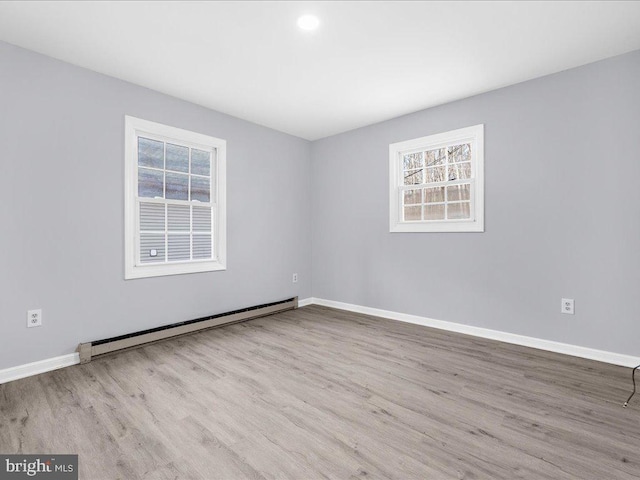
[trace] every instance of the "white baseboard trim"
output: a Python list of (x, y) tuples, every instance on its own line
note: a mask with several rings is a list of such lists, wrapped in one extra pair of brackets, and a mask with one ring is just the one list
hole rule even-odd
[[(589, 348), (489, 329), (396, 312), (313, 297), (309, 297), (298, 301), (298, 306), (302, 307), (313, 304), (405, 322), (504, 342), (573, 356), (631, 368), (640, 364), (640, 357), (633, 356)], [(74, 365), (80, 363), (78, 353), (73, 353), (0, 370), (0, 384)]]
[(51, 371), (80, 363), (79, 357), (79, 353), (73, 353), (52, 358), (21, 365), (0, 370), (0, 384)]
[(405, 322), (494, 340), (549, 351), (626, 367), (634, 367), (640, 364), (640, 357), (638, 357), (552, 341), (489, 329), (433, 319), (374, 308), (312, 297), (306, 305), (313, 304)]
[(298, 300), (298, 307), (302, 307), (313, 304), (314, 303), (313, 300), (315, 300), (311, 297), (306, 298), (301, 300)]
[[(79, 357), (79, 353), (73, 353), (52, 358), (0, 370), (0, 384), (6, 383), (28, 377), (70, 366), (75, 365), (80, 363)], [(312, 298), (307, 298), (299, 301), (297, 306), (302, 307), (312, 304)]]

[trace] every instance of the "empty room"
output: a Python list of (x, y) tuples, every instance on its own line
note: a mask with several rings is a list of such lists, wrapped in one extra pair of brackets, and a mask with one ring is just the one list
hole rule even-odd
[(0, 13), (0, 480), (16, 480), (457, 479), (640, 479), (640, 356), (640, 188), (630, 184), (640, 178), (640, 1), (2, 1)]

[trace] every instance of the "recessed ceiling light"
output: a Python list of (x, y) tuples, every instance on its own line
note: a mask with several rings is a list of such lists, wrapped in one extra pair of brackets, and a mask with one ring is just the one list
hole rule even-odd
[(320, 22), (318, 18), (314, 15), (306, 14), (299, 17), (297, 23), (300, 28), (304, 30), (314, 30), (318, 28)]

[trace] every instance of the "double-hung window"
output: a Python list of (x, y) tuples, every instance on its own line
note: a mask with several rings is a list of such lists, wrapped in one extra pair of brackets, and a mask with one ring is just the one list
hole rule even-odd
[(390, 232), (484, 232), (484, 159), (483, 124), (470, 127), (397, 143), (390, 144)]
[(226, 213), (225, 209), (226, 141), (205, 135), (132, 117), (125, 116), (125, 279), (222, 270), (226, 269)]

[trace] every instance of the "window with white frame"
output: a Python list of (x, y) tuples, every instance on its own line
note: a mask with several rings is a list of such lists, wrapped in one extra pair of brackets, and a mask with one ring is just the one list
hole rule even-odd
[(484, 125), (469, 127), (397, 143), (390, 144), (390, 232), (484, 232)]
[(125, 116), (125, 279), (222, 270), (226, 269), (226, 211), (225, 207), (226, 159), (226, 141), (205, 135), (132, 117)]

